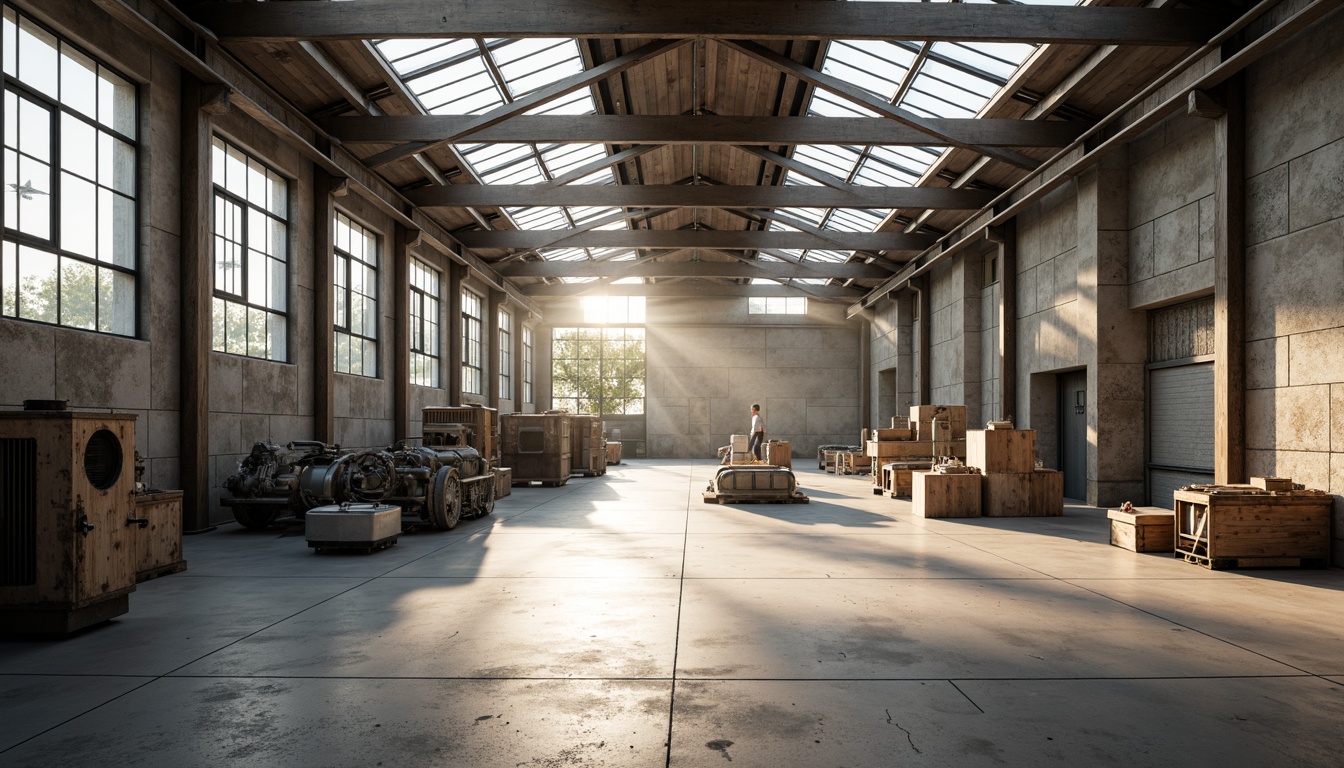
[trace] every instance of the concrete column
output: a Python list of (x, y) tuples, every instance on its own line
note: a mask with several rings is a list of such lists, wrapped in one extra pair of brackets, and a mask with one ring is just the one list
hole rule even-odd
[(876, 374), (872, 369), (872, 323), (864, 317), (858, 324), (859, 368), (862, 373), (860, 380), (861, 384), (859, 413), (862, 414), (862, 423), (858, 426), (862, 428), (865, 424), (880, 426), (879, 420), (873, 408), (873, 378)]
[(1110, 507), (1144, 497), (1144, 390), (1146, 350), (1146, 315), (1129, 310), (1128, 267), (1128, 175), (1123, 156), (1108, 158), (1078, 177), (1077, 205), (1079, 320), (1079, 353), (1087, 363), (1088, 385), (1088, 504)]
[(313, 345), (314, 438), (329, 443), (335, 440), (334, 417), (334, 315), (334, 235), (335, 199), (348, 193), (348, 180), (335, 177), (315, 167), (313, 189), (314, 290)]
[(553, 408), (552, 393), (552, 366), (551, 357), (553, 341), (553, 330), (550, 325), (537, 327), (535, 338), (535, 358), (534, 366), (536, 407), (537, 413)]
[(1223, 115), (1216, 120), (1215, 143), (1214, 346), (1214, 467), (1216, 484), (1245, 483), (1245, 272), (1245, 110), (1244, 75), (1237, 75), (1223, 85)]
[(1022, 413), (1017, 404), (1017, 245), (1016, 220), (1012, 219), (999, 226), (993, 236), (997, 246), (997, 265), (999, 280), (998, 327), (999, 389), (994, 416), (998, 419), (1007, 419)]
[(498, 408), (500, 399), (500, 366), (499, 311), (506, 297), (503, 292), (492, 289), (487, 292), (483, 334), (485, 337), (482, 341), (483, 351), (482, 358), (483, 396), (488, 407)]
[(183, 530), (190, 533), (211, 529), (211, 510), (209, 434), (210, 365), (212, 350), (213, 257), (211, 224), (213, 194), (211, 168), (213, 117), (229, 110), (228, 91), (203, 84), (184, 73), (181, 88), (181, 179), (182, 253), (180, 294), (181, 330), (180, 479), (183, 490)]
[(894, 406), (894, 415), (907, 416), (911, 405), (915, 404), (915, 393), (917, 385), (917, 374), (915, 370), (914, 349), (914, 321), (915, 293), (904, 291), (894, 297), (896, 307), (897, 347), (896, 400)]
[(448, 366), (446, 385), (450, 405), (461, 405), (463, 380), (462, 371), (463, 347), (462, 297), (463, 283), (468, 273), (467, 267), (450, 261), (445, 277), (447, 294), (445, 303), (448, 308), (448, 321), (444, 338), (445, 347), (444, 356)]
[(916, 404), (925, 405), (932, 404), (930, 392), (931, 384), (931, 336), (932, 314), (931, 280), (927, 273), (911, 282), (916, 291), (917, 308), (917, 337), (915, 343), (917, 358), (917, 371)]
[(513, 368), (512, 372), (513, 384), (513, 399), (514, 411), (521, 412), (524, 406), (524, 397), (523, 383), (524, 369), (523, 346), (524, 325), (525, 313), (520, 307), (513, 315)]
[(394, 323), (391, 360), (392, 366), (390, 377), (393, 388), (394, 414), (394, 440), (409, 437), (411, 432), (410, 361), (410, 303), (409, 298), (411, 249), (420, 243), (421, 233), (398, 224), (394, 228), (393, 247), (390, 254), (392, 264)]

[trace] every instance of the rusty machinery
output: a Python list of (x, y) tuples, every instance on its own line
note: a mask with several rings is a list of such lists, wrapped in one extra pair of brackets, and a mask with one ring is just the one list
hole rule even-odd
[(352, 502), (397, 504), (437, 529), (450, 530), (464, 517), (479, 517), (492, 513), (495, 500), (494, 476), (488, 460), (470, 445), (473, 430), (469, 424), (437, 425), (434, 434), (425, 438), (432, 445), (408, 446), (403, 440), (385, 449), (353, 451), (317, 441), (293, 441), (284, 448), (269, 441), (258, 441), (223, 486), (233, 495), (220, 503), (232, 509), (236, 521), (248, 528), (265, 528), (286, 513), (301, 518), (308, 510), (325, 505)]

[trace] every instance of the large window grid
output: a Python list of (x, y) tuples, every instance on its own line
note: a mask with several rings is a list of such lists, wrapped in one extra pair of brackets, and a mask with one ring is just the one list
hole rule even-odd
[(212, 313), (214, 351), (280, 361), (287, 360), (288, 214), (287, 183), (279, 174), (220, 137), (214, 137), (211, 163), (214, 188), (214, 295)]
[(482, 385), (482, 297), (469, 290), (462, 289), (462, 388), (463, 392), (474, 394), (483, 394)]
[(807, 315), (807, 297), (750, 297), (748, 301), (748, 314), (780, 314)]
[(522, 382), (523, 388), (523, 403), (535, 403), (534, 382), (534, 338), (532, 329), (525, 326), (522, 328), (523, 378)]
[(428, 387), (438, 387), (440, 372), (439, 337), (440, 290), (440, 276), (438, 272), (416, 258), (410, 261), (410, 377), (413, 384)]
[(498, 314), (499, 338), (498, 337), (499, 351), (498, 357), (499, 363), (499, 398), (513, 400), (513, 379), (512, 316), (508, 313), (501, 310)]
[(84, 52), (6, 5), (2, 31), (4, 97), (3, 207), (4, 235), (0, 258), (0, 315), (130, 337), (136, 334), (137, 296), (137, 151), (138, 92), (134, 85)]
[(334, 220), (334, 317), (335, 371), (369, 377), (377, 377), (378, 301), (378, 264), (377, 241), (373, 233), (338, 211)]
[(553, 386), (552, 407), (577, 413), (592, 413), (604, 415), (636, 415), (645, 413), (645, 329), (630, 327), (574, 327), (555, 329), (553, 333)]

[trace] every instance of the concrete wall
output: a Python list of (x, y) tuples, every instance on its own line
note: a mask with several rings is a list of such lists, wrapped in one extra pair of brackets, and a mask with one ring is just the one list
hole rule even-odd
[(891, 417), (906, 415), (914, 400), (913, 314), (915, 302), (909, 293), (900, 293), (892, 300), (881, 304), (869, 314), (871, 342), (870, 392), (874, 393), (867, 425), (874, 427), (889, 425)]
[(808, 315), (748, 315), (746, 298), (706, 299), (694, 300), (651, 299), (648, 303), (647, 431), (649, 456), (660, 458), (713, 458), (733, 433), (746, 433), (750, 426), (750, 404), (761, 403), (768, 439), (790, 440), (796, 456), (814, 455), (819, 443), (857, 443), (860, 431), (859, 324), (846, 322), (844, 305), (810, 301)]
[(982, 328), (981, 297), (983, 278), (983, 263), (979, 255), (972, 254), (936, 267), (931, 271), (930, 364), (930, 402), (941, 404), (966, 404), (968, 425), (982, 426), (981, 408), (983, 391), (981, 345)]
[(1337, 42), (1344, 33), (1344, 16), (1336, 11), (1327, 22), (1307, 31), (1252, 68), (1247, 75), (1248, 124), (1247, 283), (1247, 472), (1252, 475), (1289, 476), (1311, 488), (1328, 489), (1335, 497), (1335, 565), (1344, 564), (1344, 51)]

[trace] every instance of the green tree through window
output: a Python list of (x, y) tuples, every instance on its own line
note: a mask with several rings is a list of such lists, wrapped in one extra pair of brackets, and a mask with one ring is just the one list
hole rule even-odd
[(584, 327), (580, 328), (556, 328), (553, 334), (553, 407), (577, 413), (592, 413), (606, 415), (643, 414), (645, 395), (645, 333), (643, 328), (612, 327), (602, 328)]

